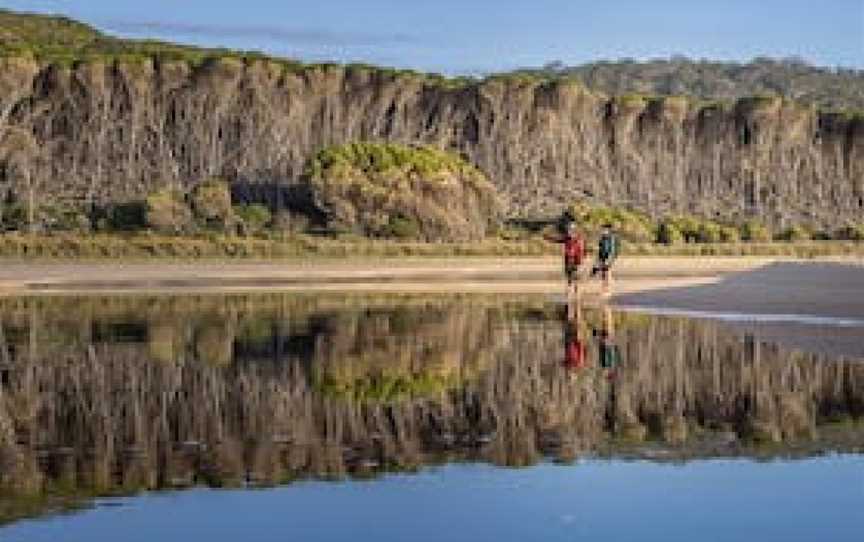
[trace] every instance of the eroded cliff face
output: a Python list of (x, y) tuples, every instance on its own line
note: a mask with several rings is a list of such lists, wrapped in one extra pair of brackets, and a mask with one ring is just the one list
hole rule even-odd
[(573, 200), (628, 205), (656, 214), (684, 211), (730, 219), (755, 214), (774, 224), (788, 219), (828, 225), (860, 217), (864, 209), (864, 121), (859, 117), (820, 113), (777, 99), (749, 99), (721, 107), (679, 98), (649, 100), (633, 97), (609, 99), (569, 82), (541, 83), (501, 78), (459, 87), (409, 74), (395, 74), (363, 68), (311, 67), (295, 71), (267, 61), (244, 62), (226, 59), (195, 67), (185, 63), (82, 64), (72, 68), (41, 66), (31, 60), (0, 59), (0, 141), (8, 140), (0, 179), (6, 188), (21, 193), (32, 187), (42, 198), (102, 201), (129, 199), (166, 184), (190, 185), (209, 175), (221, 175), (238, 185), (238, 193), (263, 199), (277, 207), (287, 205), (307, 159), (324, 146), (358, 140), (385, 140), (406, 143), (420, 142), (459, 151), (486, 173), (504, 195), (509, 216), (529, 217), (552, 214)]

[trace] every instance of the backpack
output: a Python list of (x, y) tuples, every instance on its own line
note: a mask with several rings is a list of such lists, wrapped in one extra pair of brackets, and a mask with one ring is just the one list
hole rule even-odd
[(575, 219), (569, 210), (563, 213), (561, 217), (559, 217), (557, 224), (558, 233), (561, 235), (565, 235), (568, 233), (569, 229), (571, 223), (575, 222)]
[(609, 261), (614, 259), (617, 255), (617, 240), (614, 235), (615, 234), (605, 234), (601, 236), (599, 244), (599, 258), (604, 261)]

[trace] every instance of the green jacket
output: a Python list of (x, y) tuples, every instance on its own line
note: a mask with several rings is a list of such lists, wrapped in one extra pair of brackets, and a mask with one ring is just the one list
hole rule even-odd
[(610, 262), (616, 259), (618, 254), (618, 241), (616, 237), (613, 233), (601, 235), (598, 248), (598, 256), (600, 260)]

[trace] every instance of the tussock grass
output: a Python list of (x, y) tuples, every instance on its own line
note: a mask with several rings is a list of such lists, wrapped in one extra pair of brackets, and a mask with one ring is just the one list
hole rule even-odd
[[(409, 257), (556, 256), (560, 254), (560, 246), (537, 238), (517, 240), (486, 239), (482, 241), (461, 243), (434, 243), (388, 240), (373, 240), (351, 236), (336, 238), (300, 235), (279, 238), (223, 236), (177, 237), (148, 234), (103, 234), (84, 236), (69, 235), (35, 236), (19, 234), (0, 235), (0, 258), (28, 260), (97, 260), (120, 259), (130, 260), (267, 259), (375, 257)], [(813, 258), (833, 256), (864, 256), (864, 242), (840, 241), (690, 244), (664, 245), (652, 243), (634, 243), (624, 241), (621, 254), (636, 256), (769, 256), (803, 258)]]

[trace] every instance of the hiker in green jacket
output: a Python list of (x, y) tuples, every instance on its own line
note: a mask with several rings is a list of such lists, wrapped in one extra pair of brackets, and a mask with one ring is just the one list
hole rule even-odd
[(592, 270), (592, 276), (598, 274), (600, 275), (602, 282), (604, 294), (609, 294), (612, 280), (611, 273), (611, 268), (618, 255), (618, 240), (615, 234), (613, 233), (611, 224), (604, 224), (598, 243), (597, 263)]

